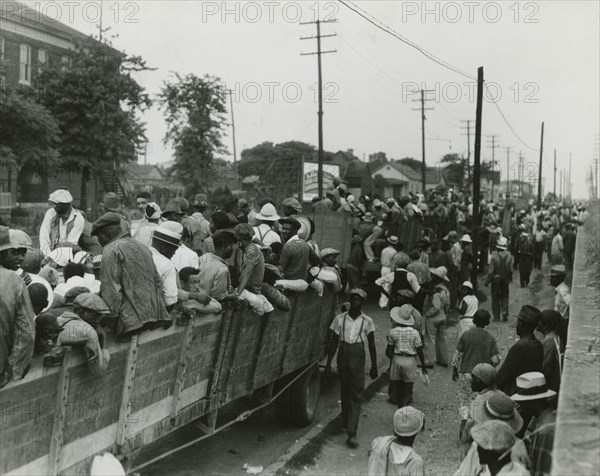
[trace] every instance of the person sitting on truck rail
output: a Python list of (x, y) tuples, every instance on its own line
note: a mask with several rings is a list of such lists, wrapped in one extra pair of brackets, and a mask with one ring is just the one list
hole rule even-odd
[(103, 247), (99, 278), (101, 282), (100, 294), (110, 308), (113, 315), (117, 316), (117, 335), (130, 334), (169, 323), (171, 320), (166, 310), (162, 297), (162, 284), (152, 258), (152, 253), (148, 248), (121, 231), (119, 214), (109, 213), (99, 218), (94, 224), (91, 234), (96, 236)]
[(97, 295), (90, 293), (82, 293), (75, 299), (72, 312), (67, 311), (57, 318), (57, 322), (62, 330), (59, 334), (56, 342), (58, 346), (74, 345), (84, 345), (89, 370), (96, 376), (102, 376), (106, 373), (110, 360), (110, 354), (107, 348), (107, 340), (106, 335), (101, 325), (101, 318), (110, 315), (111, 311), (105, 302)]
[(278, 233), (273, 230), (273, 226), (280, 218), (276, 210), (274, 205), (270, 203), (266, 203), (256, 215), (256, 219), (259, 220), (259, 225), (254, 228), (255, 236), (254, 238), (261, 243), (268, 246), (275, 242), (280, 243), (281, 239)]
[(282, 227), (282, 234), (285, 243), (281, 252), (280, 263), (285, 280), (289, 280), (306, 279), (309, 262), (309, 248), (306, 242), (300, 239), (297, 234), (301, 226), (300, 222), (292, 217), (287, 217), (280, 220)]
[(237, 240), (235, 233), (230, 230), (218, 230), (212, 235), (215, 249), (214, 253), (206, 253), (199, 258), (200, 269), (199, 276), (200, 285), (210, 294), (210, 296), (218, 301), (222, 301), (234, 294), (232, 288), (230, 271), (226, 260), (231, 257)]

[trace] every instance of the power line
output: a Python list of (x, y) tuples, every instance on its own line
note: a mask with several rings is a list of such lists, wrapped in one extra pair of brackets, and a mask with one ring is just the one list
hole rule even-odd
[(418, 50), (422, 54), (433, 61), (447, 69), (448, 69), (472, 80), (476, 80), (475, 77), (444, 61), (438, 58), (418, 45), (405, 38), (385, 24), (368, 13), (350, 1), (337, 0), (343, 5), (357, 14), (381, 30), (396, 38), (409, 46)]

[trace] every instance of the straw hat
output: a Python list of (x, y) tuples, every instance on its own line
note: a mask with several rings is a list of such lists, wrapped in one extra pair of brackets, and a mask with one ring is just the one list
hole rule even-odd
[(421, 411), (411, 406), (407, 406), (397, 410), (394, 414), (393, 421), (394, 432), (397, 436), (408, 437), (415, 435), (423, 428), (424, 422), (424, 413)]
[(555, 396), (556, 392), (548, 389), (544, 375), (540, 372), (528, 372), (517, 377), (516, 382), (517, 389), (515, 394), (511, 396), (512, 400), (517, 401), (525, 401), (541, 399)]
[(523, 425), (523, 420), (516, 408), (513, 399), (502, 393), (498, 392), (493, 394), (485, 401), (483, 405), (478, 405), (474, 407), (473, 416), (475, 423), (481, 423), (485, 421), (490, 421), (497, 420), (507, 423), (515, 433), (519, 432)]
[(448, 275), (448, 271), (446, 267), (445, 266), (441, 266), (437, 268), (430, 268), (430, 274), (445, 282), (449, 282), (449, 280), (447, 276)]
[(390, 314), (391, 319), (395, 322), (402, 325), (407, 326), (411, 326), (415, 323), (414, 319), (412, 315), (412, 307), (406, 304), (400, 307), (395, 307), (391, 309)]
[(269, 221), (278, 221), (280, 218), (274, 206), (270, 203), (266, 203), (261, 209), (259, 213), (256, 214), (256, 218), (260, 220)]

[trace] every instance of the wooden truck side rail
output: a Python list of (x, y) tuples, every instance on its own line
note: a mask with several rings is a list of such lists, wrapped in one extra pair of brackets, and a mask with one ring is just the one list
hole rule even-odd
[(32, 369), (24, 379), (10, 383), (0, 391), (2, 442), (0, 446), (0, 474), (87, 474), (94, 455), (107, 451), (127, 457), (143, 447), (193, 420), (204, 417), (206, 433), (214, 432), (217, 412), (223, 405), (275, 383), (322, 358), (326, 352), (328, 329), (335, 310), (335, 296), (327, 291), (321, 298), (310, 287), (306, 293), (290, 296), (291, 312), (274, 311), (260, 317), (248, 309), (235, 310), (229, 307), (220, 315), (206, 315), (195, 319), (185, 326), (146, 332), (132, 338), (131, 343), (110, 343), (111, 360), (107, 374), (101, 379), (89, 373), (82, 349), (72, 348), (61, 367), (43, 367), (39, 355), (34, 358)]

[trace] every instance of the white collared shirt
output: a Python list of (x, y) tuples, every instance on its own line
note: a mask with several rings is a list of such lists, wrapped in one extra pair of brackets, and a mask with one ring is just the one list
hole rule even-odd
[(158, 251), (154, 247), (150, 247), (154, 263), (159, 274), (163, 282), (163, 295), (165, 306), (170, 306), (176, 303), (178, 299), (177, 272), (175, 266), (172, 261), (167, 258)]
[[(351, 344), (355, 343), (366, 342), (368, 334), (375, 331), (375, 327), (372, 319), (368, 316), (362, 313), (357, 318), (353, 319), (349, 316), (347, 311), (336, 316), (331, 324), (330, 329), (337, 334), (342, 342), (351, 343)], [(344, 331), (344, 335), (342, 336), (342, 330)]]

